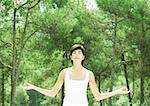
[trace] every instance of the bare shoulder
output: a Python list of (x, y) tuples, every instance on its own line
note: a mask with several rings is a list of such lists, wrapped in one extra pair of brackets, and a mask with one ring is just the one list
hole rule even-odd
[(64, 79), (66, 72), (69, 68), (64, 68), (66, 69), (62, 69), (60, 73), (60, 77), (61, 75)]
[(61, 70), (60, 74), (59, 75), (59, 76), (63, 76), (63, 78), (65, 74), (65, 70)]
[(90, 82), (95, 80), (95, 77), (93, 72), (91, 71), (89, 71), (89, 80)]
[(89, 75), (89, 81), (92, 82), (90, 81), (95, 80), (94, 73), (91, 71), (87, 69), (86, 70), (88, 71)]
[(95, 74), (91, 71), (89, 71), (89, 75), (91, 76)]

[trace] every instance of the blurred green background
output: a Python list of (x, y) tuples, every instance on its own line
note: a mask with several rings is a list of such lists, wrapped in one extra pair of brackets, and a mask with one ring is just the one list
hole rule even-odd
[(51, 89), (56, 81), (60, 71), (64, 68), (71, 66), (71, 63), (69, 57), (69, 48), (75, 43), (79, 43), (83, 44), (86, 50), (86, 60), (84, 64), (85, 67), (94, 72), (96, 79), (97, 85), (99, 88), (100, 92), (108, 92), (123, 86), (127, 86), (131, 91), (129, 95), (124, 95), (112, 97), (112, 98), (97, 102), (94, 98), (89, 88), (88, 89), (89, 106), (150, 106), (150, 31), (150, 0), (96, 0), (94, 3), (94, 0), (1, 0), (0, 3), (0, 80), (0, 100), (1, 106), (61, 106), (64, 93), (64, 87), (55, 98), (47, 97), (35, 91), (25, 91), (22, 87), (22, 83), (29, 82), (42, 88)]

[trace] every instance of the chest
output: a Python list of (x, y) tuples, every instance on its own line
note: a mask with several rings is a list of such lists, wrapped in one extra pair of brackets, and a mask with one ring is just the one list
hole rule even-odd
[(75, 80), (84, 80), (86, 77), (86, 72), (69, 72), (69, 75), (70, 79)]

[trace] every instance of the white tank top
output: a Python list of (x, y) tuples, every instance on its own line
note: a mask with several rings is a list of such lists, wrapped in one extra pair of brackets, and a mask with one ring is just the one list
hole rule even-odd
[(67, 68), (65, 72), (66, 72), (65, 75), (65, 95), (63, 103), (63, 106), (88, 106), (87, 93), (87, 88), (89, 80), (89, 72), (88, 70), (84, 68), (85, 73), (86, 71), (85, 79), (83, 80), (75, 80), (71, 79), (69, 74), (72, 69), (71, 67), (69, 68)]

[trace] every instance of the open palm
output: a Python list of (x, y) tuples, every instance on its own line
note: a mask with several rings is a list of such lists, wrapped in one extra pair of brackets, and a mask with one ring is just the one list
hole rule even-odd
[(126, 94), (130, 92), (127, 87), (123, 87), (119, 89), (116, 91), (120, 94)]

